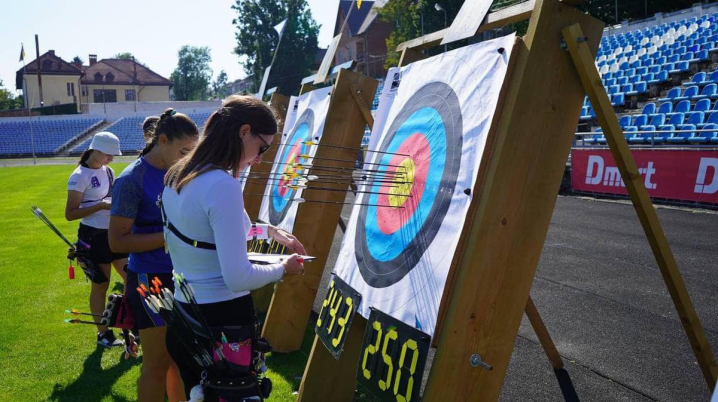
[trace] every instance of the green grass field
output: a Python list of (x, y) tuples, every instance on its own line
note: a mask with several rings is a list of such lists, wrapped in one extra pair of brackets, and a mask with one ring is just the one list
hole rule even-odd
[[(70, 241), (75, 241), (78, 223), (65, 221), (63, 212), (66, 195), (66, 182), (74, 167), (70, 165), (54, 166), (33, 166), (0, 168), (0, 223), (3, 227), (0, 245), (0, 329), (0, 399), (6, 401), (136, 401), (136, 382), (139, 376), (142, 358), (124, 360), (121, 347), (113, 349), (95, 348), (95, 326), (65, 324), (62, 319), (68, 318), (64, 310), (70, 308), (88, 311), (89, 285), (80, 269), (76, 268), (76, 280), (68, 280), (67, 246), (30, 212), (30, 205), (37, 205)], [(302, 350), (291, 354), (270, 356), (267, 363), (274, 388), (270, 401), (293, 401), (302, 375), (313, 337), (312, 325), (309, 325)], [(114, 273), (112, 290), (122, 292), (122, 284)], [(111, 165), (118, 174), (126, 166), (120, 163)], [(361, 391), (357, 396), (357, 400), (373, 399)]]

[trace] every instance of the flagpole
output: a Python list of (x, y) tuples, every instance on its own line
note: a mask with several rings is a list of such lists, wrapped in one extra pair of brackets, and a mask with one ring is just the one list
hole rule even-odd
[(33, 155), (33, 165), (36, 165), (36, 156), (34, 139), (34, 135), (32, 127), (31, 103), (28, 99), (28, 89), (25, 58), (24, 45), (25, 44), (21, 43), (21, 56), (23, 63), (23, 79), (25, 83), (23, 90), (24, 100), (27, 106), (28, 112), (30, 132), (32, 153)]

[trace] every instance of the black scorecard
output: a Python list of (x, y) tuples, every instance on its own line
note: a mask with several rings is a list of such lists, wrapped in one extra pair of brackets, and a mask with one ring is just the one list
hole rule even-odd
[(330, 282), (326, 297), (323, 302), (316, 325), (315, 330), (317, 336), (334, 357), (337, 361), (342, 353), (352, 323), (358, 307), (362, 299), (361, 294), (337, 277), (334, 277)]
[(406, 402), (419, 400), (419, 393), (431, 339), (429, 335), (410, 326), (372, 307), (365, 334), (360, 355), (360, 364), (357, 374), (358, 381), (383, 401), (399, 401)]

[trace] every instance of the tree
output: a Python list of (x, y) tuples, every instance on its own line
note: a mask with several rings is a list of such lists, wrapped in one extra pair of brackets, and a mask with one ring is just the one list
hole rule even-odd
[(274, 51), (278, 43), (278, 35), (273, 27), (285, 19), (287, 20), (278, 53), (267, 84), (267, 89), (278, 85), (286, 94), (298, 91), (301, 79), (311, 74), (311, 67), (315, 60), (317, 52), (319, 26), (312, 17), (306, 0), (236, 0), (232, 8), (237, 14), (233, 22), (236, 27), (235, 37), (238, 43), (234, 51), (240, 57), (244, 56), (241, 63), (248, 76), (252, 78), (255, 87), (259, 87), (266, 67), (270, 65)]
[(84, 64), (84, 60), (79, 56), (75, 56), (72, 60), (71, 64), (76, 65), (80, 65), (80, 66)]
[(181, 47), (178, 53), (178, 65), (171, 75), (170, 79), (174, 84), (173, 90), (175, 99), (180, 101), (197, 100), (205, 99), (212, 75), (212, 71), (209, 65), (211, 61), (211, 53), (209, 47), (197, 47), (186, 45)]
[(0, 80), (0, 110), (2, 111), (6, 110), (21, 109), (23, 106), (22, 97), (17, 97), (10, 91), (4, 88), (2, 80)]
[(228, 81), (227, 73), (223, 70), (221, 70), (214, 82), (212, 84), (212, 88), (213, 96), (217, 97), (221, 99), (227, 96), (226, 86)]
[(129, 52), (120, 52), (122, 53), (118, 53), (111, 57), (114, 59), (126, 59), (133, 60), (134, 58), (133, 54)]

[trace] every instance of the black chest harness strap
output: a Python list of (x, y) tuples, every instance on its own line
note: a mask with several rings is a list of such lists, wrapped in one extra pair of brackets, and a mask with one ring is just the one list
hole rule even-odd
[[(179, 231), (167, 218), (162, 201), (160, 195), (159, 204), (163, 221), (163, 225), (178, 238), (187, 244), (193, 247), (202, 249), (211, 250), (216, 250), (216, 245), (212, 243), (194, 240), (186, 236)], [(166, 238), (165, 241), (166, 244)]]

